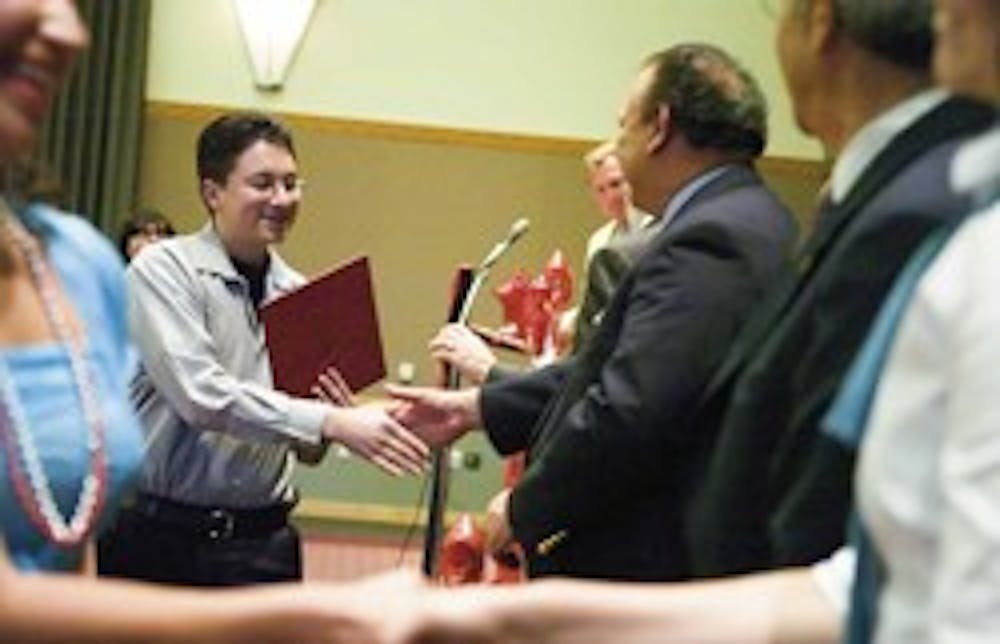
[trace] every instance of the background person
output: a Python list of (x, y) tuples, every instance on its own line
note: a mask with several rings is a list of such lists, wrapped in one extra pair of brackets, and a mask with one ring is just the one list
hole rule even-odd
[(118, 247), (127, 264), (144, 248), (150, 243), (174, 236), (176, 232), (168, 218), (160, 211), (150, 208), (145, 208), (138, 211), (125, 222), (118, 239)]
[(615, 151), (613, 142), (606, 142), (591, 150), (584, 158), (588, 173), (588, 182), (595, 201), (608, 221), (589, 236), (586, 247), (584, 288), (580, 303), (574, 312), (573, 353), (578, 352), (591, 338), (618, 286), (642, 250), (660, 227), (669, 223), (640, 211), (634, 206), (632, 191)]
[[(590, 339), (617, 287), (644, 247), (664, 222), (655, 223), (654, 218), (637, 210), (633, 205), (631, 189), (614, 154), (614, 143), (606, 142), (589, 151), (584, 158), (588, 186), (595, 203), (608, 220), (588, 238), (584, 267), (585, 274), (580, 305), (562, 313), (557, 319), (555, 332), (559, 339), (567, 338), (574, 354)], [(518, 369), (500, 363), (495, 353), (480, 337), (463, 325), (451, 324), (440, 329), (429, 344), (431, 356), (454, 366), (467, 382), (478, 386), (490, 378), (497, 378), (517, 373)]]

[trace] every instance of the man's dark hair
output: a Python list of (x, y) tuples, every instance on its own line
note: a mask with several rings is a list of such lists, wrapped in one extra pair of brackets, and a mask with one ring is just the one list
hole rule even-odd
[(837, 21), (840, 27), (854, 42), (894, 64), (919, 72), (929, 72), (933, 50), (932, 0), (836, 0), (835, 4)]
[(669, 106), (671, 124), (678, 129), (692, 146), (699, 148), (713, 148), (755, 158), (763, 152), (767, 139), (767, 103), (755, 80), (732, 56), (712, 45), (694, 43), (675, 46), (650, 56), (644, 66), (653, 70), (654, 78), (642, 107), (644, 121), (654, 118), (660, 105)]
[(295, 153), (291, 132), (281, 123), (266, 114), (254, 112), (243, 112), (224, 115), (216, 119), (204, 128), (199, 137), (197, 147), (197, 170), (199, 180), (210, 179), (218, 183), (224, 183), (234, 166), (238, 157), (248, 148), (257, 142), (262, 140), (285, 149), (295, 158)]

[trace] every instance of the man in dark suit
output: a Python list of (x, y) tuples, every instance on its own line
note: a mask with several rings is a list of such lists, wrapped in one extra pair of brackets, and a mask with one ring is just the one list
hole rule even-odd
[(434, 444), (447, 443), (481, 423), (498, 451), (505, 454), (528, 448), (529, 463), (522, 481), (496, 509), (496, 534), (510, 533), (526, 548), (531, 576), (554, 574), (613, 579), (670, 580), (689, 574), (677, 528), (688, 470), (700, 461), (706, 443), (683, 422), (744, 319), (784, 263), (794, 227), (785, 209), (762, 183), (750, 164), (764, 150), (766, 107), (754, 80), (726, 53), (706, 45), (678, 45), (653, 56), (643, 65), (621, 114), (617, 153), (633, 189), (636, 206), (661, 217), (665, 223), (619, 287), (595, 336), (573, 359), (532, 373), (485, 384), (482, 388), (451, 392), (428, 389), (393, 389), (404, 402), (396, 416)]
[(710, 576), (809, 563), (825, 557), (844, 541), (854, 458), (819, 433), (819, 423), (893, 279), (913, 248), (933, 229), (969, 210), (966, 203), (948, 188), (948, 163), (959, 140), (991, 122), (992, 110), (928, 90), (931, 44), (930, 3), (922, 0), (786, 0), (779, 16), (778, 53), (801, 128), (819, 138), (837, 159), (831, 178), (829, 198), (820, 211), (816, 228), (789, 272), (745, 327), (692, 415), (699, 434), (719, 432), (707, 475), (700, 480), (687, 529), (696, 574)]

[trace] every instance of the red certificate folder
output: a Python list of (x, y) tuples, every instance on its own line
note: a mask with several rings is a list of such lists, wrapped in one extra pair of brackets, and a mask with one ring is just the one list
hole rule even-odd
[(263, 306), (260, 311), (265, 327), (267, 344), (276, 388), (300, 397), (314, 397), (310, 389), (316, 384), (318, 375), (330, 365), (336, 366), (354, 393), (385, 377), (386, 371), (367, 257), (361, 257), (321, 275), (301, 287), (279, 297)]

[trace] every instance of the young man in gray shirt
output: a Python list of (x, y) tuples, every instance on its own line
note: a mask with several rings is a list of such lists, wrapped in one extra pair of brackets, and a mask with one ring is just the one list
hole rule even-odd
[(316, 451), (335, 440), (392, 474), (421, 472), (427, 448), (378, 406), (340, 407), (318, 400), (297, 398), (275, 390), (258, 305), (305, 282), (302, 276), (289, 267), (274, 250), (294, 223), (302, 189), (291, 134), (283, 125), (262, 114), (230, 114), (209, 123), (198, 140), (197, 161), (200, 191), (210, 219), (200, 231), (151, 246), (131, 265), (128, 275), (130, 331), (141, 356), (140, 370), (132, 385), (132, 400), (140, 414), (147, 437), (147, 454), (135, 504), (123, 513), (115, 529), (102, 543), (99, 566), (103, 574), (190, 585), (229, 585), (301, 578), (299, 535), (286, 519), (296, 497), (291, 478), (296, 451)]

